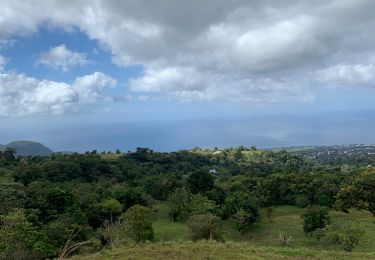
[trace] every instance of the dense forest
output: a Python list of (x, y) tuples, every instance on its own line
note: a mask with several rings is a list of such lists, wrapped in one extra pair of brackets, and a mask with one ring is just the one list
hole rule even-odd
[[(323, 151), (264, 151), (240, 146), (236, 148), (220, 149), (197, 149), (165, 153), (158, 152), (145, 148), (138, 148), (132, 152), (103, 152), (91, 151), (84, 154), (55, 154), (48, 156), (15, 157), (13, 149), (6, 149), (0, 153), (0, 257), (7, 259), (28, 259), (63, 258), (74, 255), (96, 252), (106, 248), (113, 248), (131, 243), (140, 243), (154, 240), (153, 223), (157, 217), (158, 205), (165, 205), (170, 222), (186, 223), (189, 230), (189, 238), (195, 242), (202, 239), (224, 241), (225, 237), (220, 232), (220, 221), (230, 221), (245, 240), (251, 240), (252, 228), (258, 223), (272, 218), (275, 207), (288, 205), (303, 208), (303, 229), (306, 234), (318, 240), (327, 240), (342, 246), (343, 250), (352, 251), (360, 242), (360, 236), (366, 231), (351, 225), (340, 226), (328, 218), (328, 210), (347, 212), (353, 208), (369, 211), (375, 216), (375, 180), (374, 155), (367, 153), (348, 159), (348, 153), (339, 153), (329, 159)], [(281, 246), (288, 246), (290, 238), (281, 232), (279, 238)]]

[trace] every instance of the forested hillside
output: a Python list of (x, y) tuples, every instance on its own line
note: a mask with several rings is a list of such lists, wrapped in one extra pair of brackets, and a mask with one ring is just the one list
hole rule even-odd
[(335, 163), (327, 163), (311, 156), (283, 151), (261, 151), (254, 148), (239, 147), (227, 149), (198, 149), (165, 153), (155, 152), (146, 148), (139, 148), (133, 152), (88, 152), (84, 154), (54, 154), (48, 157), (15, 157), (10, 149), (0, 153), (0, 256), (7, 259), (38, 259), (69, 256), (97, 252), (104, 249), (122, 248), (147, 241), (184, 240), (215, 240), (219, 243), (234, 241), (260, 246), (284, 247), (366, 252), (363, 257), (371, 256), (374, 251), (375, 229), (374, 221), (375, 207), (375, 169), (368, 165), (374, 160), (373, 155), (368, 154), (358, 162), (354, 160), (344, 164), (339, 157)]

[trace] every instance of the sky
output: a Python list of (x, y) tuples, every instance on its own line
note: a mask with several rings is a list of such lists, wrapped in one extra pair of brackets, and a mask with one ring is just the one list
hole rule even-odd
[(56, 151), (116, 150), (132, 150), (139, 146), (165, 151), (203, 147), (257, 146), (261, 148), (302, 145), (323, 145), (360, 143), (375, 144), (375, 111), (375, 15), (375, 0), (319, 0), (315, 1), (269, 0), (195, 0), (187, 1), (165, 0), (62, 0), (0, 0), (0, 143), (4, 144), (16, 140), (31, 140), (41, 142)]

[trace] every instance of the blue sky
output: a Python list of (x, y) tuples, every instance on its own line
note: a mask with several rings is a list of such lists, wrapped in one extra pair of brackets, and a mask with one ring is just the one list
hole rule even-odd
[(298, 5), (290, 1), (253, 1), (192, 1), (182, 4), (159, 1), (97, 1), (4, 1), (0, 16), (0, 142), (4, 144), (14, 140), (33, 140), (42, 142), (55, 150), (131, 150), (141, 145), (164, 151), (196, 147), (223, 147), (254, 144), (260, 147), (324, 144), (374, 143), (375, 81), (375, 37), (372, 32), (375, 19), (370, 11), (375, 9), (374, 1), (300, 1)]

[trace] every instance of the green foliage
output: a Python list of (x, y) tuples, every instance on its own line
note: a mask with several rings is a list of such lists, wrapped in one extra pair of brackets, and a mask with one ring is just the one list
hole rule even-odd
[(243, 234), (249, 232), (252, 226), (252, 225), (256, 223), (260, 216), (259, 212), (258, 207), (253, 197), (248, 193), (240, 191), (241, 192), (235, 192), (228, 195), (225, 201), (224, 208), (224, 217), (231, 217), (234, 221), (238, 230)]
[(28, 257), (36, 257), (34, 256), (44, 257), (52, 255), (56, 253), (56, 249), (52, 245), (47, 242), (48, 240), (47, 236), (42, 233), (37, 231), (37, 228), (27, 221), (26, 217), (21, 210), (17, 210), (6, 215), (1, 216), (0, 237), (0, 257), (9, 258), (14, 255), (18, 252), (24, 256), (28, 255)]
[[(0, 214), (6, 215), (21, 207), (26, 220), (41, 237), (47, 238), (49, 247), (38, 246), (39, 250), (44, 251), (51, 257), (57, 257), (56, 253), (51, 256), (48, 247), (61, 248), (72, 230), (81, 230), (72, 243), (79, 243), (96, 238), (100, 233), (103, 244), (115, 247), (134, 239), (134, 233), (119, 215), (137, 204), (151, 207), (158, 212), (154, 223), (155, 233), (155, 240), (186, 240), (188, 236), (188, 226), (183, 222), (193, 215), (212, 214), (219, 216), (224, 237), (234, 240), (247, 239), (239, 233), (251, 232), (253, 243), (279, 246), (277, 231), (281, 228), (293, 237), (293, 246), (315, 247), (318, 242), (304, 235), (301, 227), (303, 221), (299, 217), (301, 209), (279, 205), (297, 205), (305, 207), (312, 205), (331, 206), (335, 204), (336, 194), (340, 192), (336, 204), (342, 203), (343, 208), (357, 207), (371, 210), (373, 198), (372, 177), (358, 175), (362, 171), (357, 166), (372, 160), (366, 153), (361, 158), (361, 162), (352, 160), (350, 165), (343, 161), (327, 164), (317, 164), (295, 153), (264, 151), (243, 147), (218, 150), (199, 149), (166, 153), (155, 152), (146, 148), (140, 148), (133, 152), (114, 154), (95, 151), (84, 154), (54, 154), (48, 157), (16, 157), (8, 161), (0, 158)], [(375, 234), (366, 217), (366, 239), (357, 247), (366, 250), (372, 246), (371, 239)], [(17, 249), (18, 255), (37, 252), (27, 249)], [(266, 217), (272, 215), (272, 221), (258, 221), (261, 213)], [(339, 220), (346, 219), (345, 214), (341, 213)], [(349, 194), (340, 190), (348, 187)], [(163, 206), (160, 212), (155, 203)], [(215, 169), (214, 174), (209, 173), (209, 169)], [(347, 218), (353, 218), (353, 212)], [(144, 233), (151, 234), (150, 229)], [(273, 215), (272, 207), (276, 208)], [(351, 181), (352, 176), (357, 176)]]
[(117, 200), (114, 198), (109, 198), (111, 199), (107, 199), (101, 202), (99, 208), (100, 206), (101, 211), (108, 216), (109, 216), (110, 221), (113, 222), (114, 217), (117, 217), (122, 211), (123, 207), (121, 203)]
[(189, 238), (194, 241), (201, 240), (201, 239), (212, 240), (221, 240), (221, 235), (219, 229), (220, 218), (212, 214), (208, 213), (204, 214), (196, 215), (194, 215), (189, 218), (188, 222), (189, 234)]
[(307, 208), (307, 209), (301, 216), (304, 222), (303, 225), (303, 229), (305, 233), (305, 234), (309, 234), (317, 229), (322, 228), (324, 228), (329, 222), (328, 209), (324, 207), (316, 206), (311, 206)]
[(246, 242), (229, 242), (223, 243), (210, 240), (211, 241), (183, 242), (172, 242), (147, 243), (140, 245), (123, 247), (115, 250), (105, 250), (95, 254), (76, 256), (72, 260), (110, 259), (140, 259), (155, 260), (176, 259), (180, 260), (203, 259), (228, 260), (239, 259), (244, 260), (265, 259), (269, 260), (292, 259), (320, 259), (329, 260), (344, 259), (367, 260), (375, 258), (373, 252), (353, 252), (349, 253), (341, 251), (323, 250), (316, 250), (304, 248), (278, 247), (264, 246), (255, 246)]
[(124, 225), (124, 231), (127, 238), (136, 242), (143, 242), (149, 240), (154, 240), (154, 231), (152, 227), (152, 223), (153, 221), (151, 212), (149, 208), (139, 205), (135, 205), (129, 209), (121, 216), (121, 220)]
[(15, 155), (16, 151), (15, 149), (10, 147), (6, 147), (4, 151), (1, 151), (0, 149), (0, 159), (6, 161), (10, 162), (15, 160)]
[(215, 186), (210, 190), (205, 192), (204, 195), (209, 199), (212, 201), (213, 201), (218, 205), (224, 204), (226, 196), (226, 193), (224, 188), (219, 186)]
[(365, 232), (360, 228), (356, 227), (352, 225), (341, 225), (333, 224), (325, 227), (317, 232), (315, 236), (320, 240), (324, 240), (341, 246), (345, 251), (350, 252), (356, 247), (360, 244), (361, 239)]
[(17, 183), (13, 183), (15, 184), (0, 184), (0, 214), (5, 214), (12, 211), (15, 208), (23, 208), (25, 204), (27, 197), (27, 195), (23, 186)]
[(190, 214), (193, 215), (199, 215), (211, 213), (213, 214), (217, 212), (217, 208), (214, 202), (210, 200), (206, 197), (200, 194), (197, 194), (192, 196), (191, 204), (190, 209)]
[(249, 193), (240, 191), (241, 192), (236, 192), (230, 193), (227, 197), (225, 201), (224, 207), (225, 215), (229, 217), (235, 214), (241, 209), (242, 209), (246, 212), (250, 213), (253, 217), (254, 223), (259, 216), (258, 208), (255, 201), (254, 197), (250, 194)]
[(349, 208), (354, 207), (360, 209), (364, 209), (370, 211), (375, 217), (375, 169), (368, 169), (356, 177), (354, 179), (350, 184), (342, 188), (337, 195), (336, 207), (342, 210), (347, 212)]
[(191, 174), (188, 178), (187, 182), (189, 191), (193, 193), (194, 194), (207, 191), (213, 188), (214, 184), (214, 177), (206, 170), (200, 170)]
[(237, 230), (241, 232), (241, 234), (244, 234), (250, 231), (252, 224), (254, 224), (254, 218), (251, 213), (247, 212), (243, 209), (239, 209), (232, 217), (232, 218), (236, 224)]
[(190, 212), (191, 199), (191, 195), (184, 187), (178, 189), (173, 193), (169, 199), (170, 211), (169, 215), (171, 216), (171, 220), (174, 221), (178, 220), (182, 221), (186, 220), (189, 216)]
[(11, 169), (9, 169), (5, 167), (1, 167), (1, 161), (0, 164), (0, 185), (3, 184), (9, 184), (13, 182), (12, 172)]
[(63, 214), (72, 210), (76, 207), (76, 199), (72, 193), (55, 185), (51, 185), (50, 183), (46, 182), (32, 182), (27, 189), (29, 200), (29, 207), (36, 208), (40, 210), (42, 214), (42, 221), (46, 222), (57, 218), (61, 214)]

